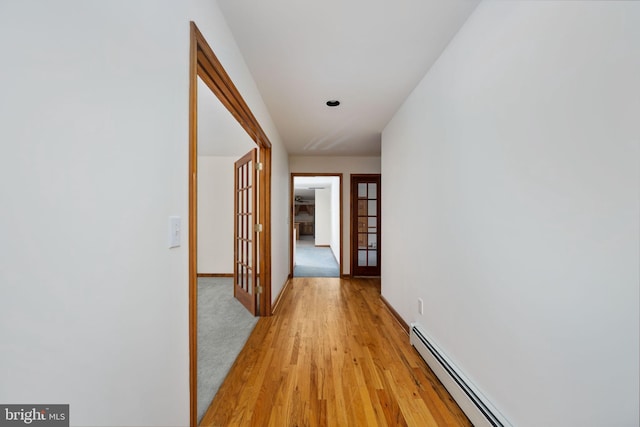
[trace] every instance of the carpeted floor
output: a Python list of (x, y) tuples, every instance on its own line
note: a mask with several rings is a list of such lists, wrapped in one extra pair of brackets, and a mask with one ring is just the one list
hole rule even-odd
[(198, 400), (197, 404), (198, 412), (198, 421), (202, 418), (235, 360), (258, 321), (258, 317), (251, 315), (233, 296), (233, 278), (198, 278)]
[(313, 236), (306, 236), (302, 235), (300, 239), (296, 241), (296, 251), (294, 271), (293, 273), (294, 277), (339, 277), (339, 265), (335, 258), (331, 249), (327, 247), (315, 247)]

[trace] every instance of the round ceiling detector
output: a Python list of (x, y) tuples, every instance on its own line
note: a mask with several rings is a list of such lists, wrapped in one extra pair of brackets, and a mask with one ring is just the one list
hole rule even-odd
[(340, 105), (340, 101), (336, 100), (330, 100), (326, 102), (326, 105), (330, 107), (336, 107)]

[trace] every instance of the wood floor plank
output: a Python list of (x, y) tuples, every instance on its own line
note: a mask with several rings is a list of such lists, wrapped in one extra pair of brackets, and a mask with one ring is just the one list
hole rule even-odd
[(408, 337), (381, 300), (379, 279), (294, 278), (282, 297), (275, 315), (268, 318), (261, 318), (202, 420), (200, 426), (284, 426), (468, 426), (472, 425), (409, 342)]

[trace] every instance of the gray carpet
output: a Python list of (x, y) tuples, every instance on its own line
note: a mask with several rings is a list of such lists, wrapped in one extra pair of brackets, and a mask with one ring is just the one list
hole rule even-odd
[(296, 253), (294, 271), (293, 273), (294, 277), (339, 277), (339, 265), (335, 258), (331, 249), (327, 247), (316, 247), (312, 236), (301, 236), (300, 240), (296, 240)]
[(233, 296), (233, 278), (198, 278), (198, 400), (197, 405), (199, 422), (206, 411), (231, 367), (258, 321), (258, 317), (252, 316)]

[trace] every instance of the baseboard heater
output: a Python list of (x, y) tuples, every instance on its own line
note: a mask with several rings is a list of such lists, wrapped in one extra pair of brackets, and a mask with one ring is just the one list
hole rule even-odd
[(485, 426), (502, 427), (511, 427), (511, 425), (476, 388), (462, 373), (427, 336), (416, 323), (411, 324), (410, 341), (442, 383), (475, 427)]

